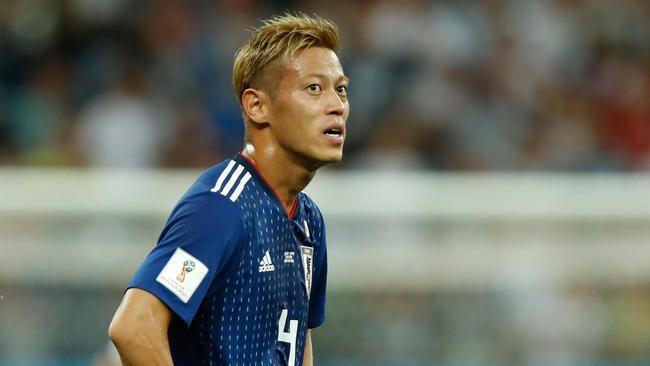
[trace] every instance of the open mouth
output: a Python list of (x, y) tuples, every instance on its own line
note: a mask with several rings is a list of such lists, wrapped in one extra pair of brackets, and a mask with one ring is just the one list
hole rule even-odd
[(342, 137), (343, 132), (342, 129), (338, 128), (329, 128), (323, 133), (327, 136), (332, 137)]

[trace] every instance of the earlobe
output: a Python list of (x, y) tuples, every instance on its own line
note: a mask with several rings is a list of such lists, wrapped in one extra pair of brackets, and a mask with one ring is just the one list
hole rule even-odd
[(244, 111), (251, 121), (255, 123), (264, 123), (268, 121), (267, 110), (267, 99), (265, 94), (263, 91), (250, 88), (245, 90), (242, 96), (242, 106)]

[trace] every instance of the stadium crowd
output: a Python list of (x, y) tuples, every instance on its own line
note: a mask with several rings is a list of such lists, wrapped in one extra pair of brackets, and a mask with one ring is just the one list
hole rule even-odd
[(599, 0), (381, 1), (265, 1), (253, 0), (183, 1), (179, 0), (137, 1), (32, 0), (3, 2), (0, 6), (0, 164), (50, 166), (205, 167), (238, 151), (242, 132), (240, 111), (229, 84), (233, 55), (255, 20), (288, 9), (316, 12), (337, 22), (345, 35), (341, 58), (351, 81), (351, 111), (346, 160), (338, 169), (529, 170), (594, 171), (640, 171), (650, 168), (650, 2), (642, 0), (614, 1)]

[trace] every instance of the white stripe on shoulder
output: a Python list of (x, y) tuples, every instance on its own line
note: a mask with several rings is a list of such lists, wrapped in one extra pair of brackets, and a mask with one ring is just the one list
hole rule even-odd
[(229, 197), (232, 202), (235, 202), (243, 190), (245, 186), (250, 179), (252, 175), (248, 172), (246, 172), (242, 179), (240, 181), (238, 185), (235, 190), (230, 197)]
[(231, 160), (225, 169), (221, 174), (218, 179), (215, 185), (211, 190), (213, 192), (217, 192), (220, 190), (223, 183), (235, 164), (235, 160)]
[(244, 168), (242, 165), (238, 164), (237, 168), (228, 181), (226, 185), (222, 191), (220, 193), (225, 196), (229, 193), (235, 183), (241, 174)]

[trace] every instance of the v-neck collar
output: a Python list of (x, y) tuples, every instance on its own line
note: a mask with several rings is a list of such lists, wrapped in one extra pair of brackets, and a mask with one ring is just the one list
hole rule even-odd
[(280, 198), (277, 192), (270, 184), (266, 178), (261, 174), (256, 165), (251, 159), (240, 152), (233, 159), (245, 167), (260, 184), (260, 185), (268, 194), (274, 198), (273, 201), (286, 215), (292, 221), (296, 216), (298, 209), (299, 193), (295, 198), (290, 211), (287, 211)]

